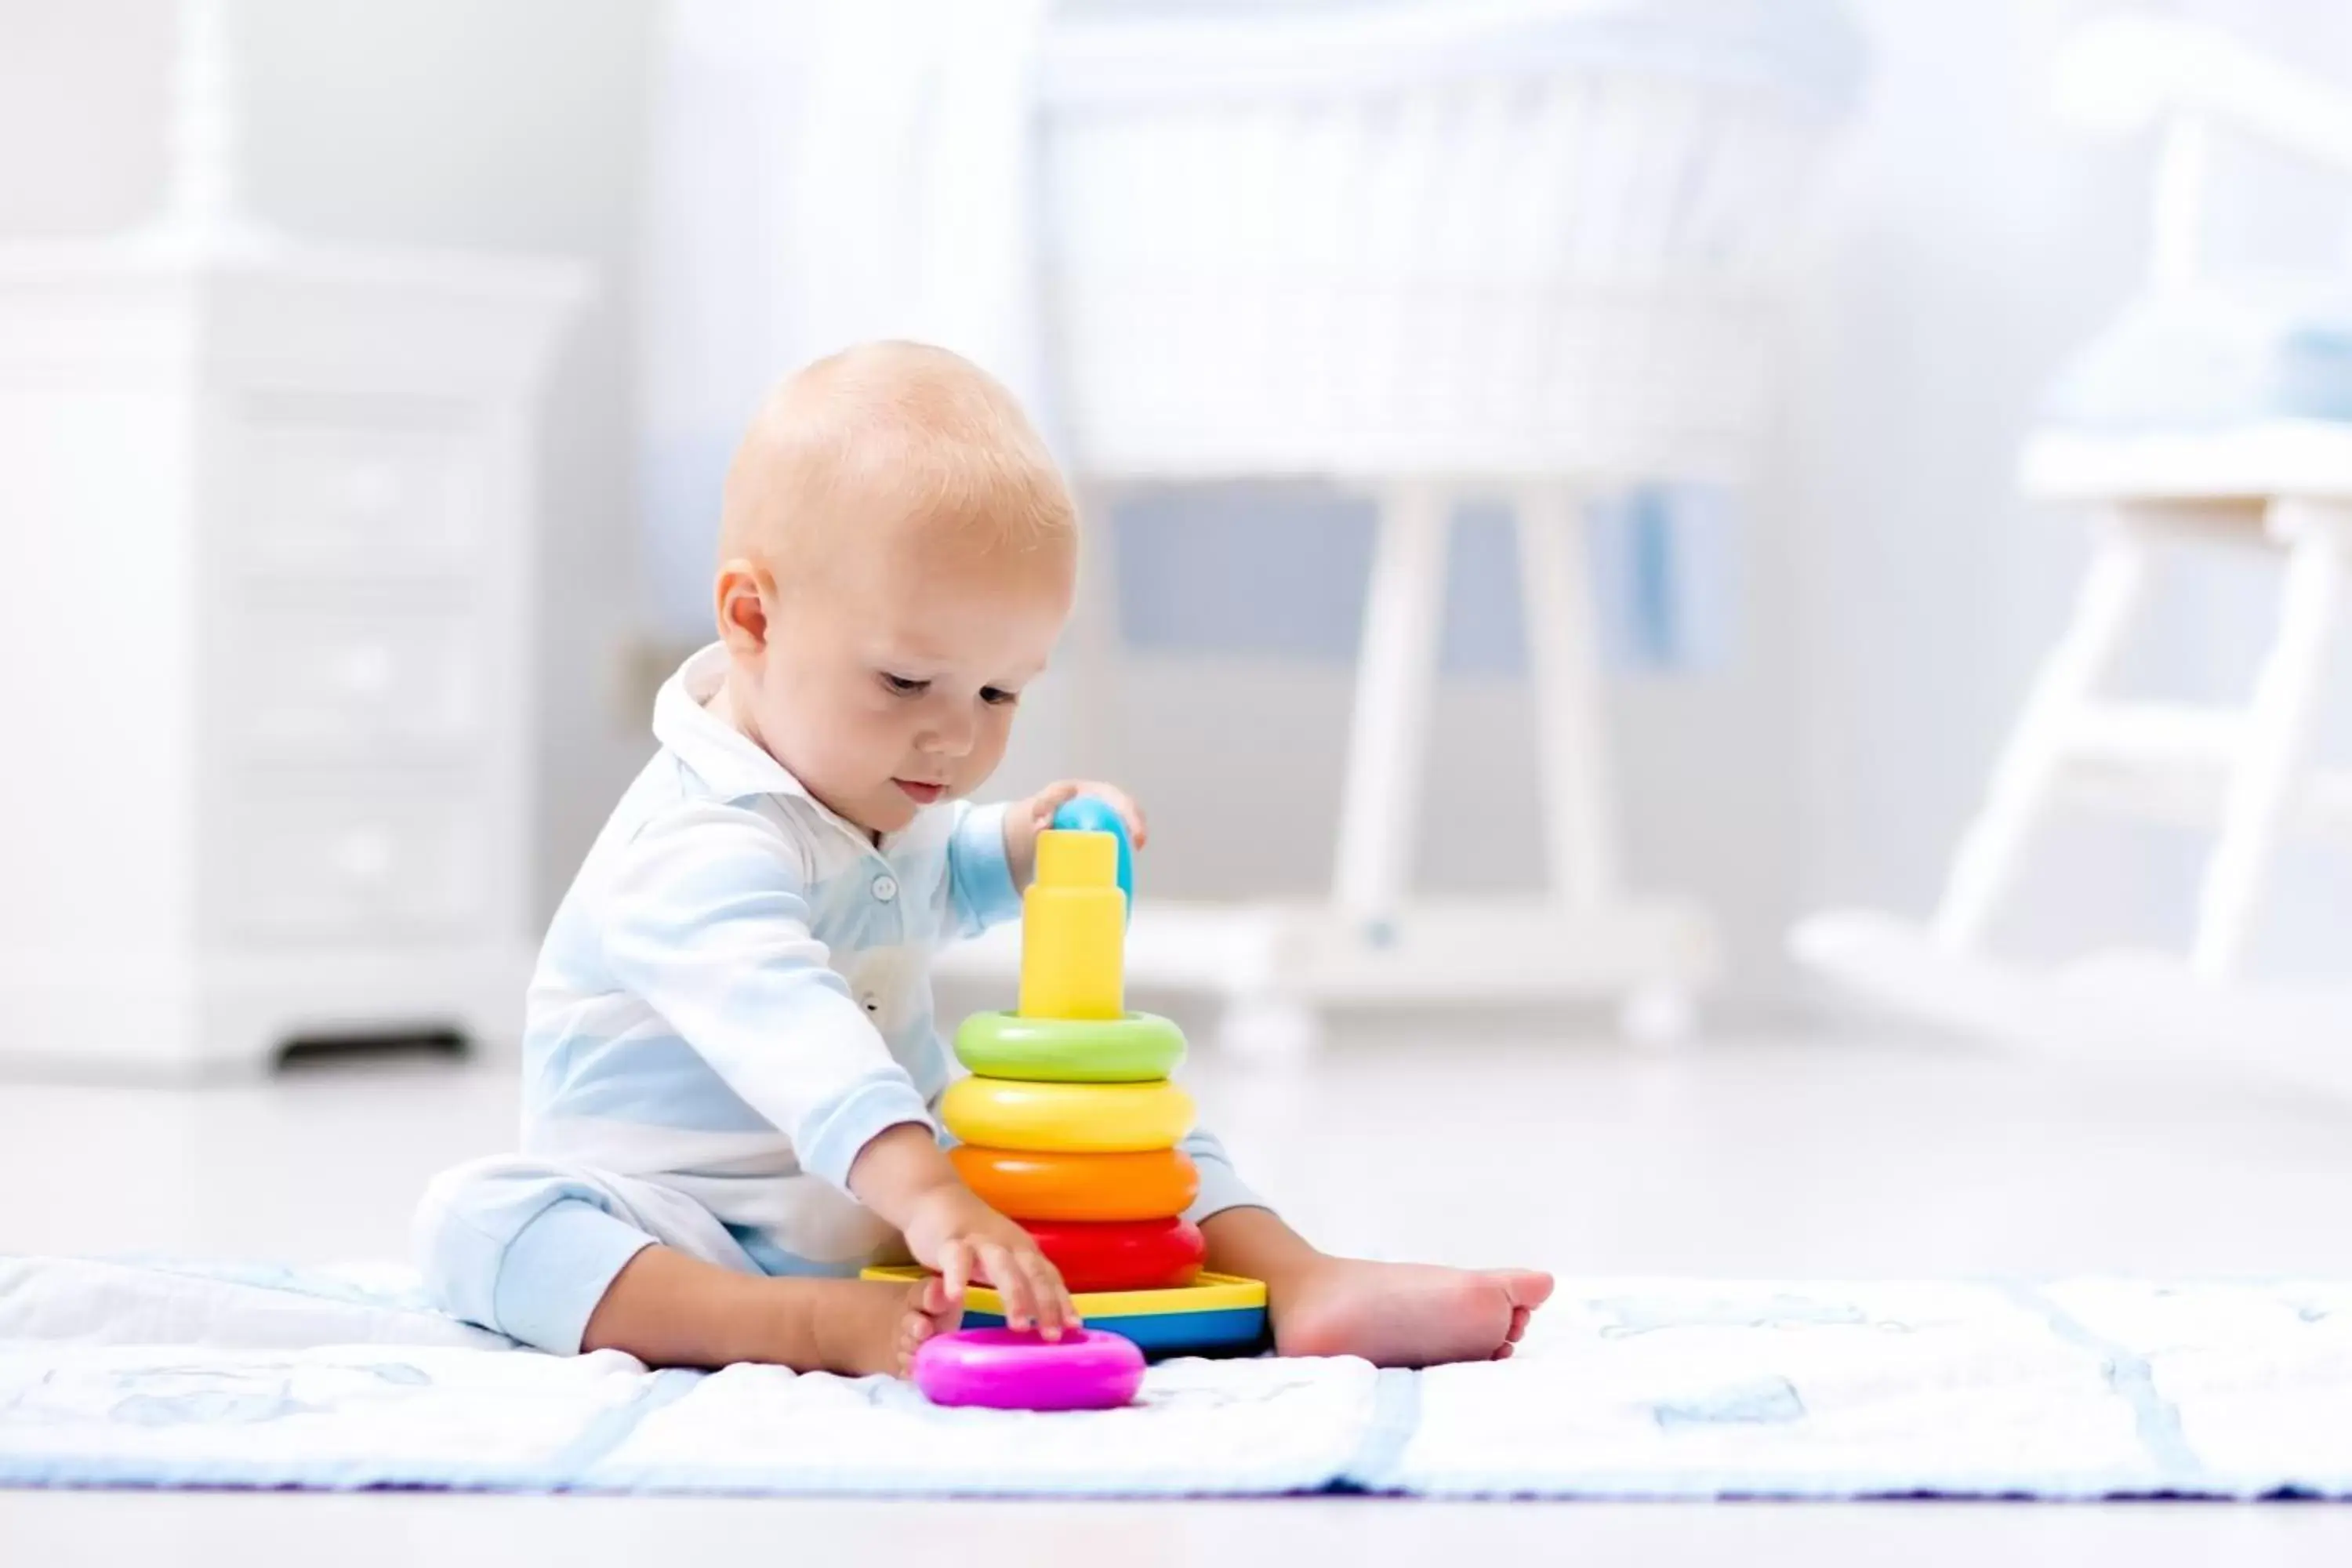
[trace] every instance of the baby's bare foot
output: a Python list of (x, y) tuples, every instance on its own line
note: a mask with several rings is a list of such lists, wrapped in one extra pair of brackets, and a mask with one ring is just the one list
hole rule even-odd
[(915, 1353), (924, 1342), (938, 1334), (956, 1331), (963, 1315), (961, 1301), (951, 1301), (942, 1282), (937, 1277), (927, 1277), (909, 1290), (900, 1316), (896, 1361), (890, 1370), (893, 1375), (907, 1376)]
[(934, 1276), (910, 1286), (881, 1281), (842, 1281), (820, 1301), (819, 1342), (827, 1347), (826, 1369), (850, 1375), (906, 1375), (916, 1350), (928, 1339), (958, 1327), (961, 1317), (961, 1304), (949, 1301), (943, 1284)]
[(1477, 1270), (1324, 1258), (1286, 1282), (1269, 1302), (1277, 1352), (1286, 1355), (1356, 1355), (1383, 1366), (1412, 1367), (1508, 1357), (1526, 1329), (1530, 1314), (1549, 1298), (1554, 1286), (1550, 1275), (1526, 1269)]

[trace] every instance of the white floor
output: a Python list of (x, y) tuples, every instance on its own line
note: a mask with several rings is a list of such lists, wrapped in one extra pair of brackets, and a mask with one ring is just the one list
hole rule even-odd
[[(1847, 1276), (2083, 1272), (2352, 1274), (2352, 1105), (2181, 1078), (2117, 1081), (1902, 1040), (1729, 1041), (1665, 1056), (1557, 1037), (1480, 1041), (1457, 1024), (1412, 1037), (1347, 1037), (1309, 1070), (1278, 1075), (1202, 1060), (1187, 1075), (1251, 1174), (1326, 1245), (1402, 1257), (1537, 1263), (1565, 1273)], [(1426, 1563), (1434, 1552), (1511, 1548), (1673, 1563), (1738, 1553), (1746, 1563), (1909, 1562), (2333, 1563), (2352, 1553), (2352, 1510), (2314, 1506), (1460, 1507), (1327, 1498), (1269, 1504), (1013, 1505), (208, 1495), (0, 1494), (0, 1562), (431, 1563), (561, 1560), (576, 1568), (644, 1561), (667, 1548), (740, 1552), (762, 1540), (804, 1562), (940, 1555), (958, 1563), (1244, 1563), (1312, 1553), (1357, 1563)], [(305, 1071), (268, 1083), (192, 1091), (0, 1084), (0, 1251), (161, 1250), (315, 1259), (400, 1253), (409, 1202), (431, 1170), (509, 1140), (514, 1094), (505, 1070), (414, 1061)]]

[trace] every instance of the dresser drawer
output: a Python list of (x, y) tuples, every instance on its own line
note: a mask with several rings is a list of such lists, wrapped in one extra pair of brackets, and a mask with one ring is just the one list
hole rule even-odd
[(244, 569), (272, 574), (467, 574), (478, 565), (484, 514), (474, 445), (455, 419), (362, 422), (291, 417), (253, 418), (245, 432), (243, 477), (247, 502), (232, 521), (231, 555)]
[(212, 686), (220, 708), (213, 721), (244, 754), (261, 759), (303, 760), (340, 752), (381, 762), (388, 752), (448, 752), (478, 742), (484, 733), (483, 695), (497, 687), (478, 615), (466, 605), (320, 608), (248, 601), (225, 629), (226, 679)]
[(220, 921), (232, 937), (286, 942), (446, 937), (481, 931), (490, 917), (499, 868), (487, 858), (500, 847), (491, 842), (488, 805), (468, 775), (409, 775), (400, 788), (272, 780), (236, 790), (225, 806), (213, 882)]

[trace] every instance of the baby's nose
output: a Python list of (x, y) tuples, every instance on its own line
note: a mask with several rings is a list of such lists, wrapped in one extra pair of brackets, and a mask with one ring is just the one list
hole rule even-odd
[(918, 745), (925, 753), (959, 759), (970, 753), (974, 744), (977, 729), (968, 725), (956, 729), (942, 729), (930, 731), (918, 739)]

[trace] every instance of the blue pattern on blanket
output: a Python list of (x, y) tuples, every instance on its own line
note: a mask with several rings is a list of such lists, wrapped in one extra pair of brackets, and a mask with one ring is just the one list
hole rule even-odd
[(245, 1260), (192, 1260), (166, 1255), (131, 1254), (114, 1260), (164, 1275), (173, 1275), (284, 1292), (321, 1300), (399, 1311), (435, 1312), (438, 1308), (408, 1271), (379, 1265), (334, 1268)]
[(1807, 1412), (1795, 1386), (1784, 1378), (1770, 1378), (1746, 1384), (1728, 1387), (1696, 1399), (1685, 1399), (1659, 1403), (1653, 1407), (1653, 1416), (1660, 1429), (1670, 1432), (1680, 1426), (1694, 1426), (1782, 1424), (1801, 1420)]
[[(1762, 1300), (1725, 1299), (1691, 1300), (1626, 1298), (1606, 1299), (1591, 1302), (1593, 1310), (1613, 1320), (1600, 1330), (1604, 1337), (1617, 1338), (1692, 1328), (1783, 1329), (1831, 1325), (1856, 1325), (1872, 1321), (1862, 1308), (1849, 1301), (1830, 1301), (1777, 1293)], [(1906, 1328), (1901, 1322), (1881, 1321), (1873, 1325), (1895, 1331)]]
[[(281, 1361), (244, 1363), (226, 1367), (202, 1363), (137, 1366), (102, 1373), (99, 1383), (118, 1395), (103, 1406), (106, 1421), (140, 1427), (246, 1426), (299, 1415), (330, 1415), (351, 1403), (344, 1399), (302, 1399), (292, 1392), (300, 1363)], [(45, 1379), (13, 1390), (0, 1405), (0, 1419), (30, 1424), (74, 1419), (79, 1415), (75, 1402), (58, 1399), (46, 1411), (40, 1395), (51, 1384)], [(347, 1366), (343, 1372), (385, 1388), (425, 1388), (433, 1385), (432, 1374), (406, 1363), (376, 1363)], [(367, 1384), (355, 1391), (364, 1396)]]

